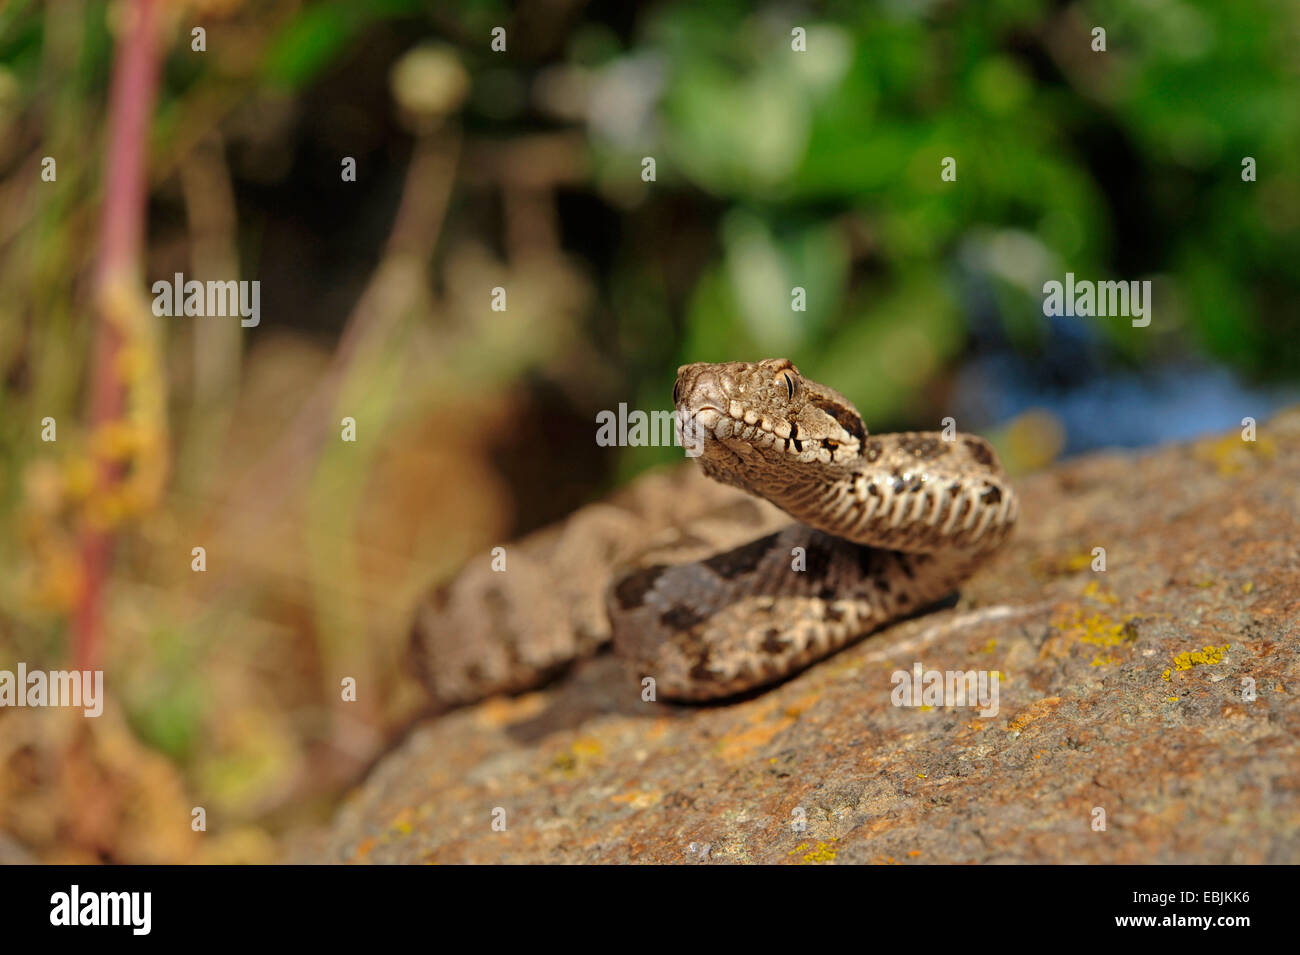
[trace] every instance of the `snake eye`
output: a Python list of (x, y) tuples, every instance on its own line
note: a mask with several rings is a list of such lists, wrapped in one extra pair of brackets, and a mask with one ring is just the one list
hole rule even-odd
[(782, 375), (790, 400), (794, 398), (795, 392), (795, 384), (792, 376), (788, 371)]

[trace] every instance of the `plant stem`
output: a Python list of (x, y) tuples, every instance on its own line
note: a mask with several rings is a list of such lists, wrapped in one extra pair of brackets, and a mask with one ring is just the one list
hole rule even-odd
[[(140, 280), (145, 211), (148, 134), (157, 91), (159, 68), (157, 0), (128, 0), (122, 32), (117, 43), (108, 112), (102, 207), (94, 288), (95, 337), (88, 410), (91, 440), (105, 425), (122, 417), (126, 402), (126, 385), (118, 371), (118, 357), (123, 344), (122, 328), (115, 315), (125, 299), (121, 293)], [(73, 664), (80, 669), (93, 669), (101, 663), (103, 647), (103, 594), (112, 555), (113, 529), (84, 525), (81, 542), (82, 581), (73, 621)], [(109, 493), (121, 478), (122, 465), (103, 458), (96, 461), (96, 493)]]

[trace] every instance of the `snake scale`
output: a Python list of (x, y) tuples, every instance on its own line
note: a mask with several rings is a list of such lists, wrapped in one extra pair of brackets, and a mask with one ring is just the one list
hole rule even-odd
[(495, 693), (528, 690), (610, 641), (640, 679), (653, 677), (659, 697), (696, 701), (724, 698), (781, 680), (867, 633), (945, 597), (1007, 539), (1017, 516), (1017, 499), (989, 444), (975, 435), (922, 432), (870, 435), (855, 407), (837, 391), (804, 378), (786, 358), (751, 363), (691, 364), (680, 367), (673, 394), (680, 438), (701, 465), (645, 476), (608, 501), (588, 506), (561, 523), (469, 563), (455, 579), (431, 592), (417, 608), (411, 639), (427, 686), (439, 704), (459, 706)]

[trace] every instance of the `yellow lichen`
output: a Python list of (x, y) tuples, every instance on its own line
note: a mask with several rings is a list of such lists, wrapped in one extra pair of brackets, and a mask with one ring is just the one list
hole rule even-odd
[(1277, 448), (1276, 444), (1270, 437), (1262, 436), (1254, 441), (1243, 440), (1238, 432), (1232, 432), (1219, 439), (1198, 445), (1196, 449), (1197, 457), (1214, 465), (1220, 475), (1228, 476), (1238, 473), (1244, 469), (1246, 463), (1255, 455), (1268, 461), (1276, 456)]
[(826, 842), (819, 841), (814, 849), (809, 850), (807, 843), (801, 843), (787, 855), (796, 855), (803, 853), (802, 862), (812, 864), (832, 862), (836, 857), (838, 850), (832, 846), (838, 841), (835, 837)]
[(555, 755), (549, 765), (550, 769), (567, 774), (575, 772), (579, 761), (570, 753), (562, 752)]
[(1082, 593), (1084, 597), (1092, 599), (1105, 604), (1113, 605), (1118, 603), (1118, 597), (1108, 591), (1103, 591), (1097, 580), (1092, 580), (1085, 587)]
[(550, 769), (566, 774), (571, 775), (588, 768), (605, 752), (599, 740), (592, 737), (580, 737), (572, 742), (567, 751), (560, 751), (551, 760)]
[(1174, 665), (1173, 669), (1177, 671), (1184, 671), (1198, 665), (1215, 665), (1222, 661), (1223, 657), (1230, 648), (1230, 644), (1226, 644), (1220, 647), (1216, 647), (1208, 645), (1199, 650), (1185, 652), (1177, 655), (1173, 659)]
[(413, 824), (414, 808), (406, 807), (399, 811), (389, 823), (388, 830), (390, 835), (406, 836), (411, 834), (414, 828)]
[(1137, 632), (1134, 623), (1138, 615), (1129, 614), (1118, 620), (1105, 613), (1088, 613), (1082, 608), (1076, 607), (1070, 613), (1059, 615), (1052, 620), (1052, 626), (1061, 632), (1065, 640), (1074, 639), (1082, 643), (1110, 649), (1136, 640)]
[(1085, 569), (1089, 567), (1093, 559), (1092, 554), (1088, 552), (1073, 555), (1065, 561), (1064, 566), (1068, 571), (1075, 572)]
[(1095, 558), (1090, 552), (1080, 552), (1073, 554), (1041, 558), (1035, 561), (1031, 566), (1032, 571), (1038, 576), (1045, 577), (1056, 577), (1075, 573), (1088, 569)]

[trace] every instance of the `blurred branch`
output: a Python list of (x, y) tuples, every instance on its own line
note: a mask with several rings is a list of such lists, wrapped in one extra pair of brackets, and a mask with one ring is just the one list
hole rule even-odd
[[(104, 190), (94, 290), (94, 307), (97, 325), (91, 374), (89, 418), (92, 437), (124, 414), (127, 387), (120, 366), (124, 337), (121, 311), (129, 306), (131, 288), (139, 281), (146, 196), (146, 156), (148, 128), (156, 97), (159, 71), (157, 0), (133, 0), (126, 7), (122, 31), (117, 46), (108, 111)], [(103, 651), (102, 607), (104, 587), (112, 552), (112, 526), (88, 520), (83, 528), (80, 546), (83, 578), (74, 618), (74, 666), (92, 669), (99, 664)], [(121, 481), (123, 465), (105, 454), (96, 461), (96, 489), (102, 493)]]

